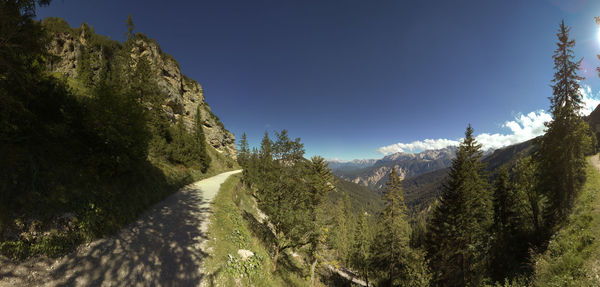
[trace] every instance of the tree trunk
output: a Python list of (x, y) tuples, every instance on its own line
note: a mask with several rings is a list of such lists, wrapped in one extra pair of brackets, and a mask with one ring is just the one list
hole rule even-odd
[(314, 286), (315, 276), (314, 277), (315, 273), (315, 270), (317, 262), (317, 259), (315, 259), (311, 265), (311, 281), (310, 286)]
[(278, 245), (275, 249), (275, 254), (273, 260), (273, 271), (274, 273), (277, 269), (277, 262), (279, 255), (279, 249)]

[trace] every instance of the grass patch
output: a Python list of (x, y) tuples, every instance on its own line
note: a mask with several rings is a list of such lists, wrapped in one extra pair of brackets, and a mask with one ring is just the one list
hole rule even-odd
[(600, 174), (589, 162), (586, 168), (586, 182), (574, 206), (573, 211), (564, 227), (557, 232), (550, 241), (547, 251), (536, 258), (535, 263), (534, 286), (600, 286), (600, 199), (597, 194), (600, 189)]
[[(234, 175), (224, 182), (219, 192), (214, 198), (212, 206), (213, 211), (208, 231), (209, 240), (207, 246), (210, 256), (204, 261), (204, 265), (208, 280), (215, 286), (309, 286), (307, 269), (289, 254), (284, 254), (278, 265), (278, 272), (272, 273), (273, 264), (269, 246), (265, 245), (265, 240), (261, 240), (264, 230), (260, 231), (262, 225), (258, 221), (257, 211), (255, 202), (249, 192), (240, 183), (241, 175)], [(244, 261), (238, 253), (240, 249), (250, 250), (255, 254)]]

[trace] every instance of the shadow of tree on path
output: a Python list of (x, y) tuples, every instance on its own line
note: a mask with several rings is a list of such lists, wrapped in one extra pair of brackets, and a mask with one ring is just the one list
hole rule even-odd
[(201, 251), (201, 243), (207, 238), (201, 229), (202, 222), (208, 220), (209, 212), (209, 203), (202, 197), (202, 193), (192, 187), (185, 187), (150, 209), (134, 222), (124, 228), (115, 236), (97, 241), (63, 258), (54, 266), (50, 276), (53, 281), (44, 283), (49, 285), (106, 286), (146, 286), (150, 284), (156, 286), (198, 286), (202, 278), (201, 263), (207, 254)]

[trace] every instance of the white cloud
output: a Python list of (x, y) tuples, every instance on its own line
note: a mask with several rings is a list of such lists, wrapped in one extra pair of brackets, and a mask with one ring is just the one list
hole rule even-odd
[[(501, 126), (511, 131), (505, 134), (497, 133), (492, 134), (488, 133), (483, 133), (476, 135), (476, 140), (481, 143), (484, 150), (495, 149), (526, 141), (541, 135), (545, 133), (545, 127), (544, 123), (548, 122), (552, 119), (550, 114), (543, 110), (518, 115), (513, 120), (507, 121)], [(451, 146), (458, 146), (461, 139), (451, 140), (453, 139), (427, 139), (422, 141), (415, 141), (408, 143), (398, 143), (378, 148), (379, 152), (385, 155), (398, 152), (405, 152), (409, 153), (435, 149), (440, 149)], [(589, 85), (582, 85), (581, 90), (583, 104), (582, 115), (589, 115), (600, 103), (600, 92), (593, 94)]]
[(531, 112), (526, 115), (519, 115), (514, 120), (505, 122), (502, 127), (510, 129), (510, 133), (506, 134), (501, 134), (497, 133), (491, 134), (487, 133), (483, 133), (476, 136), (477, 141), (482, 144), (484, 150), (490, 149), (495, 149), (525, 141), (541, 135), (545, 133), (545, 127), (544, 123), (551, 120), (551, 115), (542, 110), (535, 112)]
[(425, 150), (440, 149), (450, 146), (458, 146), (459, 142), (458, 140), (440, 139), (427, 139), (423, 141), (414, 141), (410, 143), (398, 143), (378, 148), (378, 151), (384, 154), (389, 154), (399, 152), (416, 152)]
[(582, 115), (589, 115), (600, 103), (600, 92), (595, 95), (593, 94), (591, 89), (590, 86), (586, 85), (582, 85), (582, 86), (580, 90), (582, 95), (584, 106), (583, 104), (583, 108), (581, 112)]
[[(484, 150), (491, 149), (495, 149), (525, 141), (543, 134), (545, 130), (544, 122), (551, 121), (551, 116), (543, 110), (535, 112), (531, 112), (526, 115), (519, 115), (513, 120), (505, 122), (502, 127), (509, 129), (510, 133), (504, 134), (496, 133), (492, 134), (488, 133), (482, 133), (476, 136), (476, 140), (482, 144)], [(399, 152), (417, 152), (434, 149), (440, 149), (451, 146), (458, 146), (461, 139), (451, 140), (453, 139), (428, 139), (421, 141), (414, 141), (410, 143), (398, 143), (381, 147), (377, 150), (383, 154), (389, 154)]]

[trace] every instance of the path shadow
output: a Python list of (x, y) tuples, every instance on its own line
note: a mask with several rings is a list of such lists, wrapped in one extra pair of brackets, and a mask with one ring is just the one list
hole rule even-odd
[(202, 280), (201, 261), (208, 255), (201, 251), (201, 243), (207, 238), (201, 229), (202, 222), (207, 220), (210, 213), (209, 204), (202, 196), (202, 192), (187, 186), (151, 208), (134, 222), (125, 227), (115, 236), (97, 241), (63, 258), (59, 264), (55, 265), (51, 273), (52, 282), (45, 282), (51, 285), (90, 286), (198, 286)]

